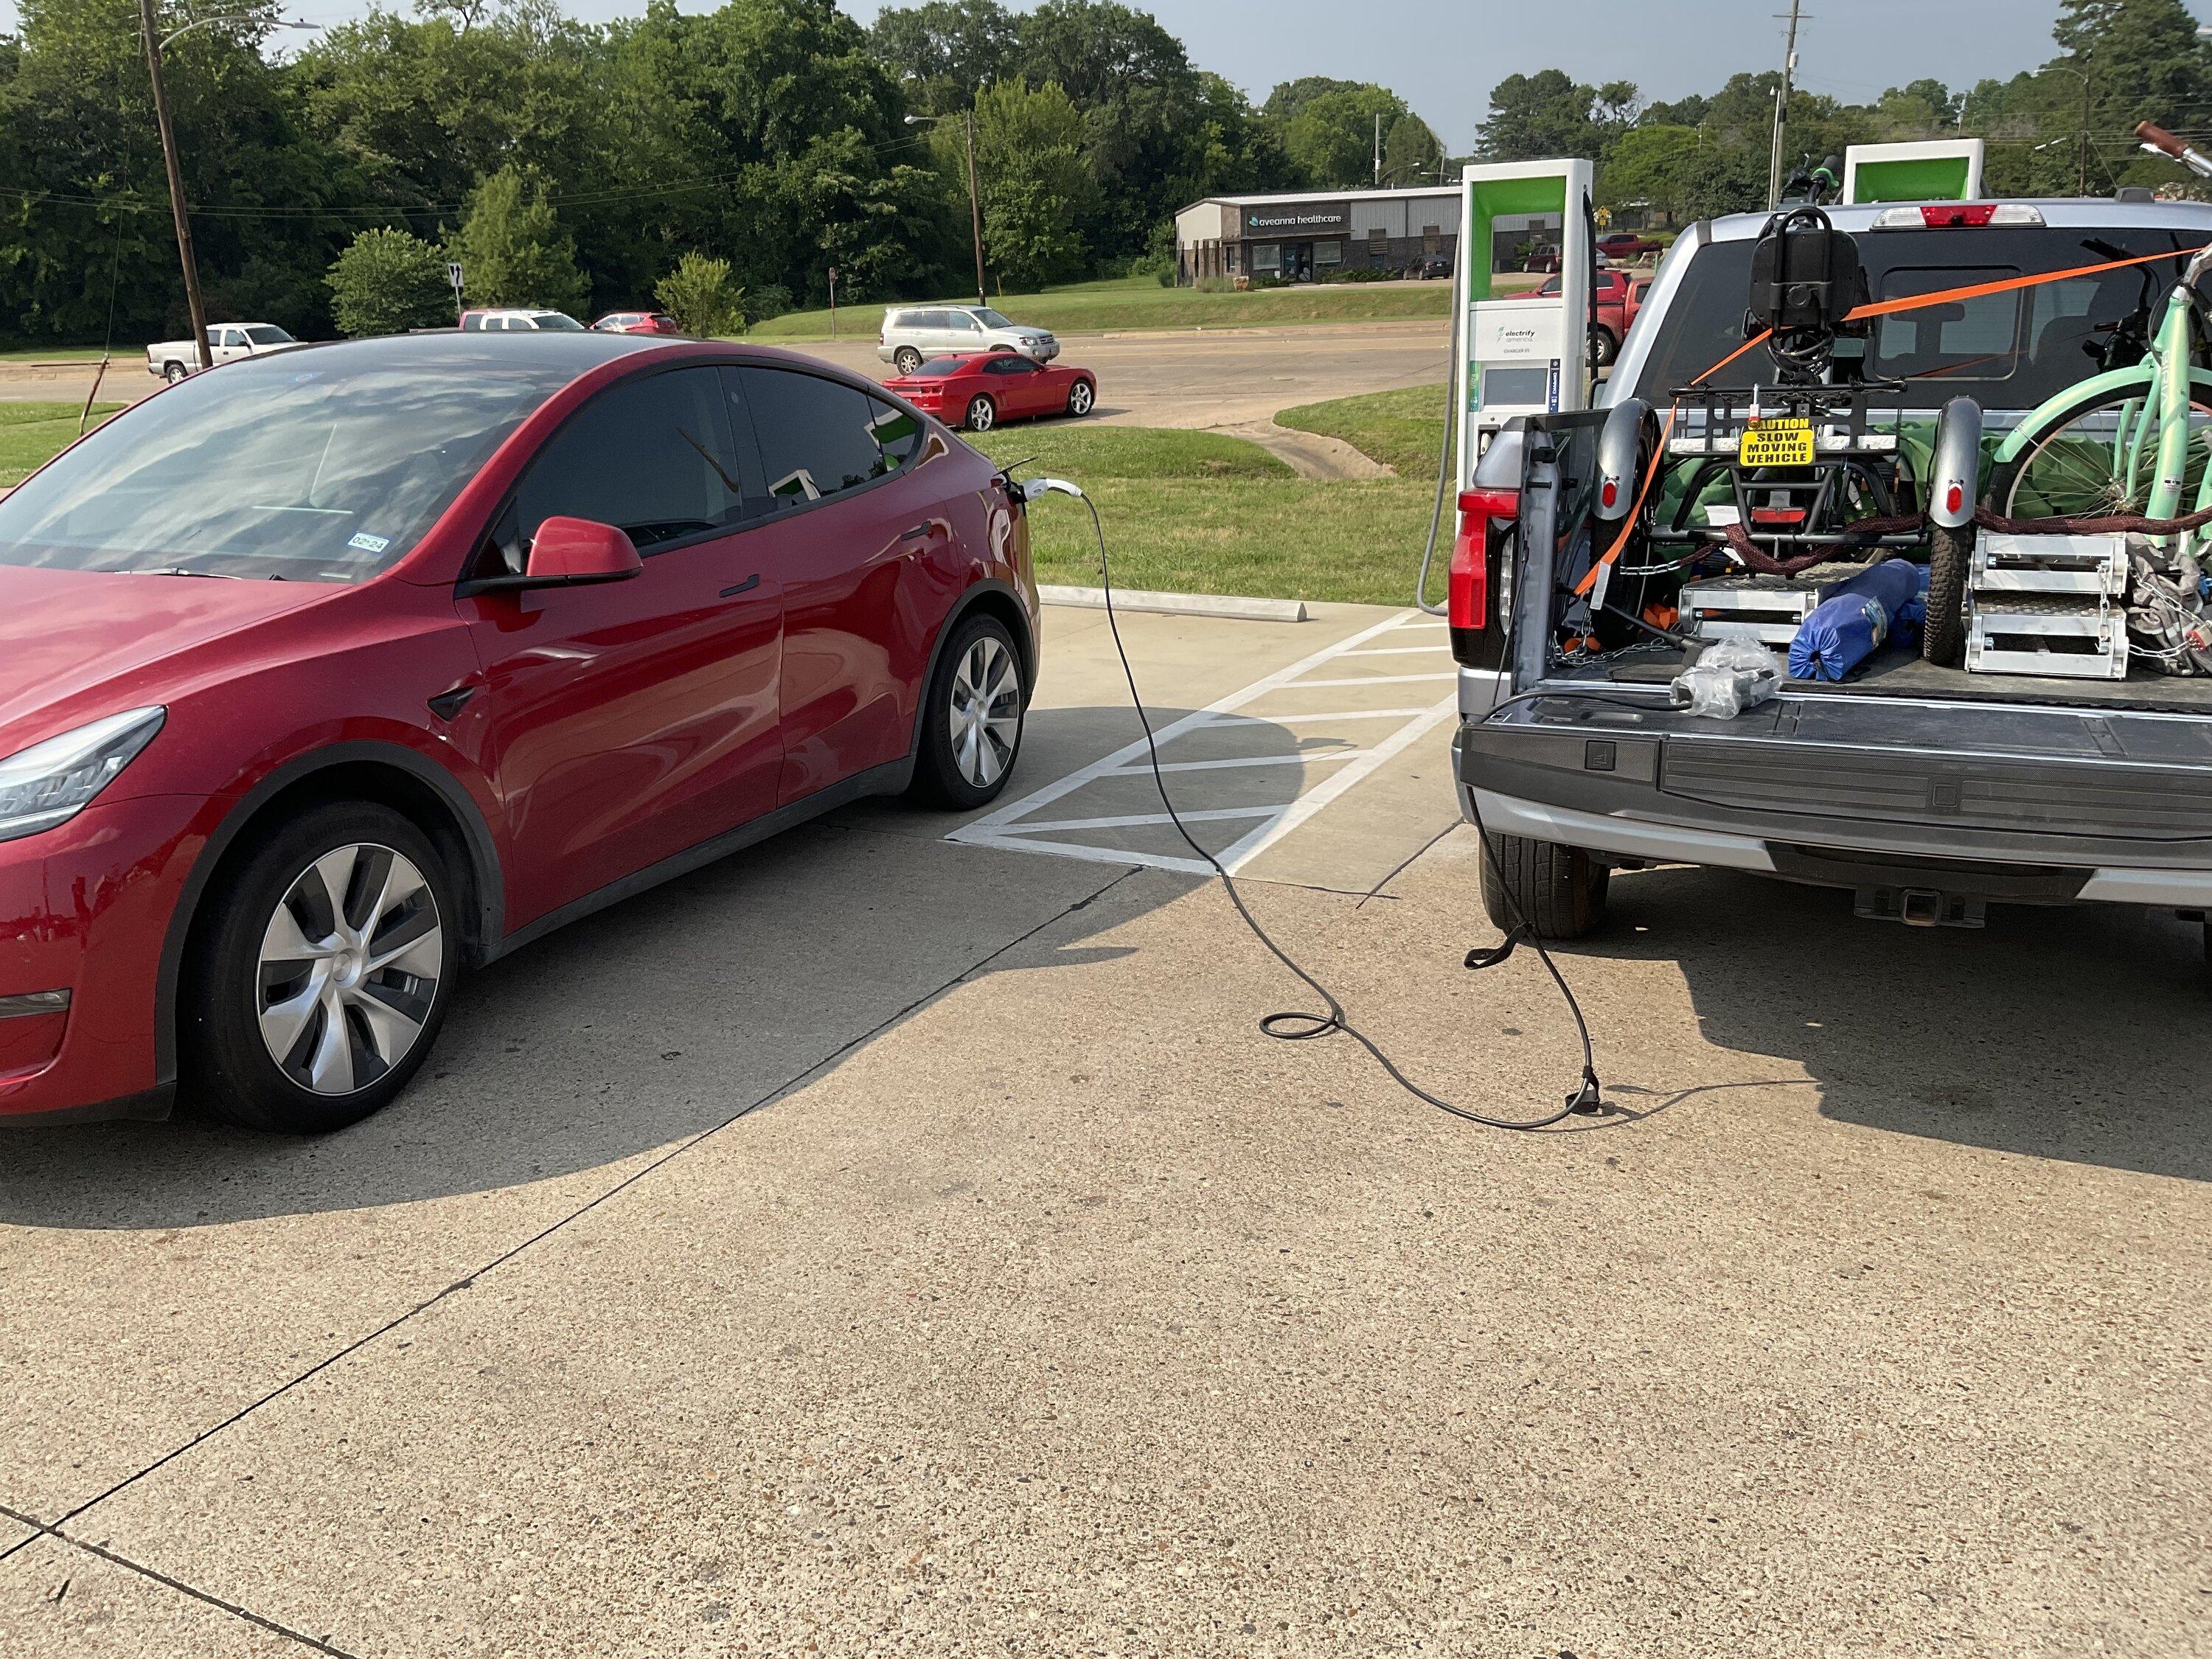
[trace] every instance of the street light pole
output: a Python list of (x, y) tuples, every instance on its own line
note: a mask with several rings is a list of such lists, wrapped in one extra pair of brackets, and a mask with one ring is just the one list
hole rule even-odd
[(202, 370), (212, 366), (206, 315), (197, 270), (189, 215), (183, 189), (179, 159), (161, 71), (161, 43), (156, 29), (153, 0), (138, 0), (149, 70), (162, 149), (196, 353)]
[(979, 308), (987, 306), (979, 187), (975, 152), (975, 121), (972, 104), (965, 112), (968, 179), (971, 200), (971, 223)]
[[(963, 112), (966, 143), (966, 172), (970, 197), (975, 282), (979, 307), (988, 306), (978, 178), (975, 158), (975, 133), (973, 105)], [(939, 116), (906, 115), (904, 124), (912, 127), (933, 121), (951, 118), (949, 112)]]
[(1782, 168), (1787, 103), (1796, 59), (1796, 42), (1800, 21), (1802, 0), (1791, 0), (1784, 63), (1777, 92), (1770, 163), (1770, 180), (1767, 205), (1770, 212), (1778, 207), (1782, 178)]

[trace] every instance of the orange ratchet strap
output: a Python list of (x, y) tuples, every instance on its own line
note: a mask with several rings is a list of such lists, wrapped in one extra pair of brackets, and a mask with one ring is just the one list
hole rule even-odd
[[(1934, 293), (1865, 304), (1847, 313), (1845, 321), (1856, 321), (2037, 286), (2164, 260), (2191, 257), (2204, 250), (2201, 247), (2171, 250), (2057, 270), (1957, 287)], [(1655, 451), (1636, 498), (1613, 543), (1574, 587), (1577, 597), (1588, 596), (1601, 572), (1613, 563), (1626, 546), (1665, 455), (1666, 447), (1680, 406), (1677, 402), (1668, 410)], [(1687, 382), (1692, 387), (1713, 376), (1770, 337), (1771, 331), (1761, 331)]]

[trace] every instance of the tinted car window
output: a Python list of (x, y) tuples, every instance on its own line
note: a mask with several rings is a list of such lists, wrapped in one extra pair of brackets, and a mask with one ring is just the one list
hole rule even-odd
[(196, 376), (114, 417), (0, 501), (0, 563), (115, 572), (183, 568), (210, 574), (346, 581), (371, 576), (405, 555), (497, 447), (543, 400), (575, 373), (574, 365), (538, 367), (496, 362), (427, 369), (371, 342), (238, 360), (218, 374)]
[(516, 492), (517, 530), (526, 544), (547, 516), (568, 516), (614, 525), (626, 532), (642, 553), (677, 538), (721, 527), (735, 518), (739, 495), (716, 370), (699, 367), (626, 381), (596, 396), (562, 428), (532, 461)]
[(280, 328), (266, 325), (249, 326), (244, 331), (248, 339), (257, 345), (273, 345), (294, 343), (294, 338)]
[(816, 501), (894, 472), (909, 458), (921, 434), (912, 416), (848, 384), (805, 373), (750, 367), (736, 371), (760, 452), (769, 495), (789, 501)]
[[(2096, 370), (2085, 348), (2097, 343), (2148, 294), (2155, 308), (2184, 263), (2176, 259), (1967, 301), (1922, 313), (1896, 313), (1895, 321), (1923, 318), (1910, 331), (1878, 327), (1868, 347), (1879, 372), (1927, 377), (1907, 380), (1904, 394), (1874, 392), (1874, 401), (1925, 409), (1962, 393), (1997, 410), (2026, 410)], [(2176, 247), (2182, 240), (2169, 231), (2106, 228), (2092, 233), (2057, 228), (1993, 227), (1960, 229), (1865, 231), (1854, 236), (1871, 295), (1928, 293), (2003, 271), (2033, 272), (2063, 270)], [(1657, 324), (1637, 393), (1658, 401), (1742, 343), (1753, 240), (1716, 243), (1698, 250), (1664, 311), (1638, 323), (1639, 331)], [(1753, 348), (1714, 377), (1714, 384), (1738, 389), (1775, 379), (1775, 367), (1765, 350)]]

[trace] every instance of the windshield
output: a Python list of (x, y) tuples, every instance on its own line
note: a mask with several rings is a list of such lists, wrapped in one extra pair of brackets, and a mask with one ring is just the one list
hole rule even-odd
[(272, 325), (248, 325), (244, 331), (249, 341), (257, 345), (276, 345), (286, 343), (295, 343), (295, 338), (284, 331)]
[(575, 368), (489, 362), (465, 366), (394, 362), (380, 341), (243, 359), (215, 374), (194, 377), (116, 416), (0, 501), (0, 564), (114, 572), (181, 570), (216, 575), (352, 582), (376, 574), (405, 555), (496, 448)]
[[(2099, 369), (2094, 356), (2118, 323), (2148, 299), (2152, 324), (2181, 263), (2178, 259), (1950, 302), (1875, 319), (1866, 343), (1869, 374), (1905, 382), (1904, 392), (1871, 392), (1869, 402), (1926, 409), (1963, 392), (1992, 410), (2025, 411)], [(2108, 228), (1990, 227), (1856, 233), (1855, 238), (1871, 299), (1902, 298), (2177, 247), (2183, 240), (2170, 231)], [(1698, 251), (1662, 313), (1642, 313), (1637, 326), (1657, 325), (1637, 392), (1656, 404), (1742, 343), (1753, 240), (1715, 243)], [(1777, 381), (1779, 373), (1766, 351), (1754, 347), (1713, 377), (1711, 384), (1735, 390)]]
[(970, 360), (964, 357), (928, 359), (907, 379), (940, 378), (959, 374), (969, 368)]
[(535, 319), (536, 326), (542, 331), (584, 331), (583, 325), (562, 313), (537, 313)]
[(1008, 329), (1017, 326), (1007, 319), (993, 309), (986, 307), (978, 309), (970, 313), (986, 326), (990, 328)]

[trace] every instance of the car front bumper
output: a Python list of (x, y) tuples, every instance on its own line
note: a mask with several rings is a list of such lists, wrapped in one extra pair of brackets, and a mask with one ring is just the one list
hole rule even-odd
[(174, 1082), (156, 1037), (169, 923), (203, 836), (209, 802), (187, 796), (146, 796), (110, 803), (98, 801), (54, 830), (0, 844), (0, 1127), (167, 1115)]

